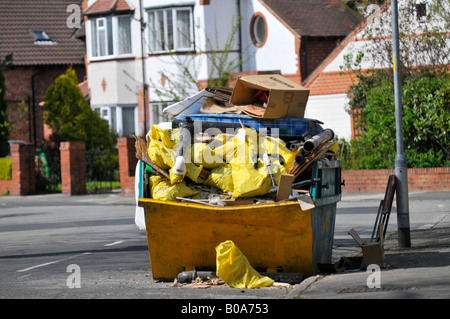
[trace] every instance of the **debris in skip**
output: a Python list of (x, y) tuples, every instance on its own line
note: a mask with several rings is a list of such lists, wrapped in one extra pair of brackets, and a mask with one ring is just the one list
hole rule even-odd
[(311, 166), (317, 161), (327, 161), (339, 157), (339, 146), (331, 129), (323, 129), (319, 120), (303, 118), (309, 91), (301, 86), (279, 75), (242, 76), (238, 79), (234, 88), (209, 87), (189, 98), (165, 108), (164, 113), (172, 117), (172, 121), (152, 126), (145, 139), (136, 136), (136, 157), (146, 165), (142, 173), (142, 197), (159, 200), (192, 202), (203, 205), (223, 206), (245, 204), (243, 205), (290, 200), (301, 200), (308, 196), (308, 187), (320, 181), (311, 177)]

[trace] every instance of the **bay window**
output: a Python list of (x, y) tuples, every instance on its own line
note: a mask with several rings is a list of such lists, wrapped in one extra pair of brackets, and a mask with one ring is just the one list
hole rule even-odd
[(169, 116), (168, 116), (163, 113), (163, 109), (168, 106), (168, 102), (150, 102), (150, 126), (161, 123), (162, 122), (166, 122), (170, 121), (170, 120)]
[(116, 19), (118, 19), (118, 28), (119, 50), (119, 54), (128, 54), (132, 53), (131, 42), (131, 30), (130, 17), (128, 16), (120, 16)]
[(138, 120), (138, 107), (131, 105), (124, 105), (120, 106), (118, 105), (116, 106), (105, 106), (95, 107), (94, 110), (99, 114), (101, 118), (107, 121), (111, 129), (117, 133), (121, 137), (128, 136), (132, 136), (132, 134), (137, 134)]
[(91, 57), (95, 58), (106, 57), (113, 57), (123, 55), (128, 55), (132, 54), (131, 25), (131, 17), (127, 15), (128, 16), (113, 16), (93, 18), (90, 19), (91, 33)]
[(169, 8), (147, 11), (148, 15), (148, 29), (149, 35), (148, 48), (151, 53), (157, 53), (175, 51), (184, 51), (193, 50), (193, 34), (192, 11), (192, 7), (177, 7), (175, 8)]

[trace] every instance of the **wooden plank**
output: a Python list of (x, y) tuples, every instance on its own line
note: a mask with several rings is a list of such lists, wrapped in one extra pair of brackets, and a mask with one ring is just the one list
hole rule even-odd
[(276, 201), (284, 200), (289, 198), (289, 197), (292, 192), (292, 183), (293, 183), (295, 179), (295, 175), (291, 174), (281, 174), (277, 192)]

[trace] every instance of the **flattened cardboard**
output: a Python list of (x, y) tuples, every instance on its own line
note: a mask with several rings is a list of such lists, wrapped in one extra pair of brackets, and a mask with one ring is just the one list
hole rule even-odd
[(247, 104), (249, 105), (237, 105), (236, 107), (246, 114), (255, 117), (259, 117), (257, 118), (263, 117), (263, 116), (265, 112), (265, 108), (257, 106), (252, 104)]
[(302, 194), (297, 197), (298, 202), (302, 210), (304, 211), (315, 208), (315, 205), (309, 194)]
[(220, 105), (215, 102), (213, 98), (209, 97), (206, 97), (204, 101), (200, 110), (200, 113), (204, 113), (206, 114), (213, 113), (211, 114), (231, 113), (235, 113), (239, 111), (239, 108), (229, 103), (224, 103), (224, 105)]
[(264, 90), (269, 91), (269, 96), (265, 112), (260, 116), (247, 112), (250, 116), (264, 118), (281, 118), (285, 117), (298, 118), (303, 118), (310, 90), (278, 74), (267, 74), (265, 75), (251, 75), (239, 77), (235, 85), (230, 99), (230, 103), (239, 106), (245, 110), (245, 105), (254, 104), (254, 95), (260, 90)]

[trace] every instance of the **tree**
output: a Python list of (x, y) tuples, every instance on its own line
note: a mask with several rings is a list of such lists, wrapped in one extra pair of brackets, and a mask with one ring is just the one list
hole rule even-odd
[[(408, 70), (425, 65), (446, 72), (447, 65), (450, 61), (448, 53), (450, 49), (450, 35), (448, 31), (450, 27), (450, 1), (430, 0), (423, 2), (405, 0), (398, 2), (399, 35), (401, 62), (403, 67)], [(361, 61), (374, 68), (390, 68), (393, 63), (392, 47), (391, 12), (390, 1), (375, 1), (363, 0), (360, 9), (361, 14), (366, 18), (366, 24), (360, 38), (370, 40), (363, 46), (364, 57)], [(374, 1), (382, 5), (373, 4)]]
[[(53, 130), (52, 139), (55, 144), (53, 150), (49, 147), (48, 152), (58, 152), (60, 142), (65, 141), (83, 141), (86, 145), (86, 165), (88, 176), (88, 180), (109, 181), (113, 180), (113, 173), (118, 167), (118, 158), (116, 146), (116, 138), (115, 134), (109, 127), (108, 123), (99, 116), (99, 114), (92, 110), (78, 86), (78, 80), (74, 70), (70, 67), (66, 73), (58, 77), (53, 84), (47, 89), (44, 101), (44, 121)], [(56, 169), (55, 174), (59, 175), (60, 171)]]
[(70, 67), (66, 73), (58, 77), (53, 84), (47, 89), (44, 101), (44, 121), (53, 131), (54, 138), (58, 145), (62, 141), (84, 141), (87, 149), (99, 147), (107, 151), (113, 151), (115, 148), (115, 135), (110, 129), (108, 124), (105, 120), (101, 119), (99, 115), (91, 109), (78, 86), (78, 80), (74, 70)]
[[(422, 16), (418, 22), (418, 9), (415, 2), (402, 1), (399, 10), (400, 45), (402, 54), (401, 61), (403, 132), (404, 147), (408, 167), (433, 167), (450, 165), (450, 141), (448, 133), (450, 129), (450, 79), (448, 68), (449, 35), (445, 31), (449, 26), (450, 3), (430, 0)], [(362, 132), (356, 139), (351, 140), (344, 154), (343, 167), (357, 169), (382, 168), (393, 168), (396, 151), (394, 96), (392, 64), (392, 42), (390, 36), (390, 14), (388, 6), (383, 14), (376, 14), (369, 17), (362, 38), (369, 39), (360, 51), (346, 56), (342, 68), (355, 71), (355, 79), (348, 92), (349, 99), (348, 110), (353, 116), (355, 127)], [(364, 64), (366, 70), (361, 70)], [(368, 70), (368, 65), (374, 68)]]

